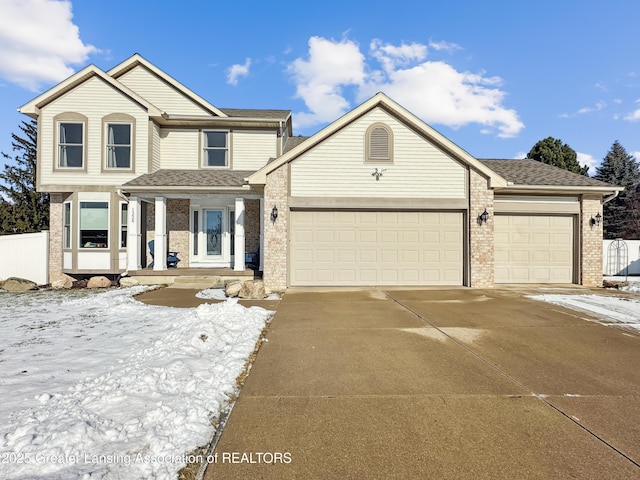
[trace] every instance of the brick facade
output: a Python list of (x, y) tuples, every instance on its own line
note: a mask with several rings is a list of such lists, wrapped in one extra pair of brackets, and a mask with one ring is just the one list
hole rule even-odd
[(187, 199), (167, 199), (166, 213), (168, 234), (168, 242), (169, 250), (178, 252), (178, 257), (180, 260), (177, 265), (178, 268), (185, 268), (189, 267), (189, 254), (190, 234), (189, 221), (190, 201)]
[[(288, 165), (285, 164), (268, 175), (264, 191), (264, 273), (265, 287), (274, 292), (284, 291), (287, 286), (288, 225), (289, 221), (288, 196)], [(278, 217), (274, 223), (271, 219), (271, 211), (275, 205), (278, 210)]]
[[(488, 179), (470, 168), (469, 179), (469, 196), (470, 200), (469, 221), (469, 248), (470, 266), (469, 279), (471, 287), (480, 288), (489, 288), (494, 286), (494, 192), (489, 188)], [(485, 209), (489, 215), (487, 222), (481, 224), (478, 219), (479, 215), (483, 213)]]
[(245, 229), (245, 251), (248, 253), (254, 253), (259, 252), (260, 248), (260, 200), (247, 200), (245, 202), (245, 219), (244, 223)]
[(602, 197), (599, 195), (582, 195), (580, 203), (581, 212), (580, 217), (580, 284), (589, 287), (601, 287), (603, 282), (602, 271), (603, 245), (603, 222), (598, 225), (591, 225), (591, 218), (595, 217), (599, 212), (602, 216)]

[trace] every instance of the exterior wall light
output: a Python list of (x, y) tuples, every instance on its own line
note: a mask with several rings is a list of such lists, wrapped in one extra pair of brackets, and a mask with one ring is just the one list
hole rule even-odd
[(278, 217), (278, 210), (276, 206), (274, 205), (273, 207), (270, 215), (272, 223), (275, 223)]
[(598, 212), (595, 216), (590, 219), (590, 222), (591, 226), (599, 226), (601, 222), (602, 218), (601, 214)]
[(488, 220), (489, 215), (486, 209), (486, 207), (482, 214), (481, 213), (478, 217), (478, 223), (479, 225), (486, 224)]

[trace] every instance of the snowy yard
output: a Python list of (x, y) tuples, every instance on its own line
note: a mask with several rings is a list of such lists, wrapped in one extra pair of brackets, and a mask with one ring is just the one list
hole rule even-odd
[[(600, 319), (600, 323), (607, 325), (617, 325), (640, 332), (640, 296), (616, 296), (608, 295), (544, 294), (529, 296), (534, 299), (563, 306), (581, 312), (586, 312)], [(640, 293), (640, 281), (633, 279), (629, 279), (629, 286), (621, 288), (622, 292)], [(617, 277), (607, 277), (614, 281)]]
[(180, 309), (143, 305), (132, 298), (133, 294), (143, 291), (145, 286), (96, 293), (91, 291), (0, 293), (0, 478), (26, 479), (116, 478), (120, 479), (177, 478), (176, 472), (185, 465), (186, 455), (209, 442), (214, 432), (212, 423), (226, 407), (228, 399), (235, 394), (236, 381), (272, 312), (257, 307), (245, 308), (234, 300), (190, 309)]

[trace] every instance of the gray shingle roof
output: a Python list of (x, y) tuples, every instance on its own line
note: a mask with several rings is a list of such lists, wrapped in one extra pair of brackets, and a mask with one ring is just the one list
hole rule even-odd
[(309, 138), (310, 137), (298, 136), (293, 136), (288, 139), (284, 149), (283, 153), (286, 153), (300, 144)]
[(185, 170), (163, 169), (152, 173), (142, 175), (124, 184), (122, 188), (133, 187), (161, 187), (166, 186), (189, 187), (242, 187), (245, 183), (244, 179), (254, 172), (250, 171), (218, 170)]
[(286, 120), (292, 111), (288, 110), (262, 109), (246, 109), (224, 108), (218, 109), (231, 117), (244, 117), (248, 118), (271, 119), (279, 119)]
[(503, 177), (508, 181), (516, 185), (555, 186), (598, 187), (612, 187), (613, 185), (594, 179), (530, 159), (513, 160), (509, 159), (479, 159), (483, 164)]

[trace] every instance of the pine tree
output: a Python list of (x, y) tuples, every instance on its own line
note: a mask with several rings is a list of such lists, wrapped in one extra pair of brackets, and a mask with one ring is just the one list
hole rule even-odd
[(635, 158), (626, 152), (620, 143), (616, 140), (598, 168), (594, 178), (603, 181), (626, 188), (618, 196), (605, 204), (603, 208), (604, 224), (604, 236), (609, 239), (618, 238), (639, 238), (639, 233), (634, 226), (637, 222), (631, 221), (634, 217), (634, 207), (636, 192), (640, 184), (640, 168)]
[[(36, 121), (23, 122), (19, 127), (24, 135), (12, 134), (12, 149), (17, 153), (13, 159), (14, 164), (5, 164), (4, 170), (0, 175), (0, 234), (37, 232), (49, 228), (49, 195), (36, 192), (37, 127)], [(12, 158), (2, 151), (2, 156), (6, 159)]]
[(568, 144), (563, 144), (561, 140), (548, 137), (536, 143), (528, 154), (528, 158), (532, 159), (583, 175), (588, 176), (588, 166), (581, 166), (577, 160), (577, 154)]

